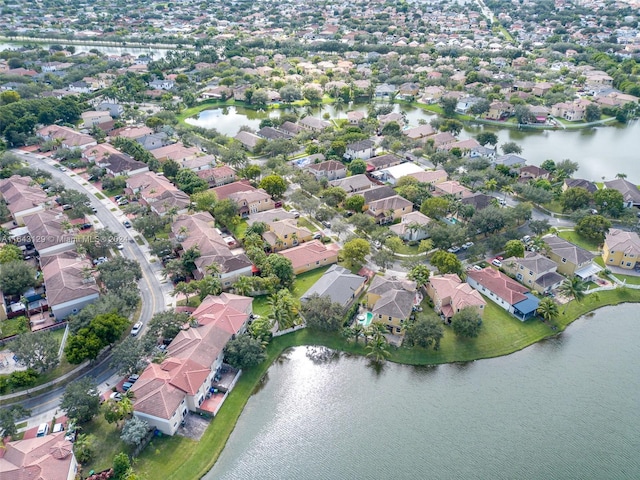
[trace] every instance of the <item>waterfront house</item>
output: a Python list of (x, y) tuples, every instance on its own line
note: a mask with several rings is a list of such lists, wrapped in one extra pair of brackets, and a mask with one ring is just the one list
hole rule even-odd
[(569, 178), (564, 180), (562, 187), (563, 192), (570, 188), (575, 188), (577, 187), (586, 189), (590, 193), (594, 193), (599, 189), (593, 182), (583, 179)]
[(404, 333), (403, 328), (404, 323), (409, 320), (414, 306), (418, 304), (421, 299), (416, 290), (416, 283), (408, 280), (400, 280), (394, 277), (388, 277), (376, 275), (373, 279), (366, 293), (366, 305), (373, 315), (373, 321), (384, 325), (390, 333), (400, 335)]
[(329, 297), (333, 303), (338, 303), (344, 307), (348, 307), (355, 299), (359, 297), (363, 290), (367, 279), (359, 275), (353, 274), (350, 270), (338, 265), (332, 265), (309, 289), (301, 298), (303, 302), (315, 294), (317, 294), (322, 297)]
[(252, 151), (256, 146), (261, 139), (258, 135), (245, 131), (241, 131), (236, 134), (234, 138), (244, 146), (247, 150)]
[(512, 257), (506, 259), (501, 262), (504, 270), (526, 286), (542, 294), (547, 293), (559, 287), (565, 278), (557, 272), (558, 265), (552, 260), (536, 252), (525, 252), (524, 258)]
[(618, 178), (613, 180), (604, 182), (604, 188), (616, 190), (622, 194), (625, 208), (638, 207), (640, 206), (640, 191), (636, 185), (623, 178)]
[(602, 256), (606, 266), (616, 266), (621, 268), (630, 270), (635, 268), (640, 257), (640, 238), (637, 233), (620, 230), (621, 229), (611, 228), (605, 237)]
[(311, 116), (307, 116), (298, 121), (298, 125), (299, 125), (308, 130), (316, 132), (321, 132), (331, 127), (331, 123)]
[(540, 300), (525, 287), (501, 272), (490, 267), (485, 268), (480, 270), (467, 270), (467, 283), (501, 307), (513, 315), (520, 320), (524, 321), (536, 315), (536, 311)]
[(558, 265), (558, 272), (566, 276), (577, 276), (583, 280), (588, 281), (593, 279), (601, 269), (598, 265), (592, 262), (596, 255), (564, 239), (554, 235), (548, 235), (542, 238), (547, 247), (545, 254)]
[(453, 316), (458, 313), (463, 309), (469, 307), (475, 309), (478, 314), (482, 316), (486, 302), (479, 293), (468, 284), (464, 282), (455, 274), (445, 274), (432, 276), (425, 287), (426, 293), (433, 302), (436, 313), (440, 314), (445, 322), (450, 323)]

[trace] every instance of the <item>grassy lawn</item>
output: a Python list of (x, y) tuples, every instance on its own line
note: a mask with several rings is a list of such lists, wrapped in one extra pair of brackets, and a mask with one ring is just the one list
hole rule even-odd
[(120, 188), (116, 188), (118, 189), (105, 190), (104, 189), (102, 193), (107, 197), (114, 197), (117, 195), (122, 195), (124, 191), (124, 189)]
[(196, 295), (190, 295), (187, 303), (186, 299), (183, 299), (176, 302), (177, 307), (178, 306), (187, 306), (197, 308), (200, 304), (201, 303), (200, 298)]
[(405, 255), (412, 255), (414, 256), (419, 255), (419, 250), (418, 252), (419, 245), (412, 245), (414, 246), (405, 243), (397, 252), (397, 253)]
[(231, 229), (230, 230), (234, 237), (238, 240), (242, 240), (244, 237), (247, 229), (249, 225), (248, 225), (247, 221), (243, 219), (236, 225)]
[(113, 459), (118, 453), (123, 452), (129, 453), (129, 449), (125, 443), (120, 440), (120, 430), (116, 428), (116, 424), (108, 424), (101, 413), (92, 420), (86, 424), (82, 425), (81, 433), (93, 435), (95, 437), (94, 444), (94, 459), (82, 467), (85, 475), (91, 470), (98, 472), (110, 468), (113, 464)]
[(613, 275), (621, 281), (622, 281), (632, 285), (640, 285), (640, 277), (628, 275), (620, 274), (615, 274)]
[(101, 200), (106, 198), (105, 197), (105, 196), (99, 192), (95, 194), (95, 197)]
[(595, 242), (589, 239), (584, 238), (574, 231), (567, 230), (565, 231), (560, 231), (558, 234), (560, 237), (573, 243), (578, 246), (583, 248), (589, 251), (599, 251), (599, 245)]
[(2, 338), (3, 338), (18, 334), (22, 331), (20, 329), (24, 317), (15, 317), (15, 318), (4, 320), (0, 322), (0, 325), (2, 333)]
[[(267, 359), (259, 366), (246, 370), (229, 396), (217, 417), (213, 420), (201, 440), (197, 442), (178, 436), (155, 439), (139, 458), (135, 470), (148, 478), (162, 478), (169, 480), (197, 479), (203, 476), (216, 461), (235, 425), (248, 399), (273, 361), (287, 348), (303, 345), (321, 345), (355, 354), (362, 354), (366, 352), (362, 343), (354, 344), (338, 334), (303, 330), (273, 339), (267, 350)], [(409, 364), (431, 364), (466, 361), (509, 354), (557, 333), (548, 326), (537, 319), (521, 322), (490, 301), (487, 301), (482, 331), (477, 339), (458, 340), (448, 326), (439, 351), (419, 349), (391, 348), (391, 361)], [(556, 321), (559, 331), (583, 314), (605, 305), (640, 301), (640, 292), (629, 289), (618, 289), (613, 291), (600, 292), (599, 296), (590, 296), (582, 303), (571, 302)], [(424, 315), (433, 315), (433, 311), (425, 309)]]
[(550, 202), (543, 205), (546, 209), (552, 212), (559, 213), (563, 213), (561, 204), (558, 200), (554, 200)]
[(298, 220), (298, 226), (301, 227), (307, 228), (309, 230), (313, 233), (314, 233), (320, 230), (311, 222), (307, 219), (301, 216)]
[(138, 245), (142, 245), (141, 246), (145, 244), (144, 240), (138, 235), (137, 234), (134, 238), (134, 239)]

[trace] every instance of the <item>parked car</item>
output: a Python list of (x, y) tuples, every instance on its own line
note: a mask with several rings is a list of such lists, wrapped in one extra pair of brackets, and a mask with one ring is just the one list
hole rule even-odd
[(531, 241), (531, 236), (529, 235), (524, 235), (526, 236), (522, 237), (522, 242), (526, 244), (527, 243)]
[(43, 423), (39, 425), (37, 432), (36, 437), (42, 437), (46, 436), (49, 432), (49, 424), (47, 423)]
[(322, 233), (318, 233), (320, 232), (316, 233), (315, 233), (312, 238), (318, 240), (318, 239), (322, 239), (323, 236)]
[(474, 242), (469, 241), (469, 242), (464, 243), (461, 247), (461, 248), (466, 250), (467, 249), (473, 246), (474, 246)]
[(448, 249), (447, 248), (447, 252), (451, 253), (455, 253), (454, 254), (459, 252), (461, 248), (457, 246), (453, 246)]
[(298, 218), (300, 217), (300, 213), (296, 210), (290, 210), (289, 214), (290, 213), (294, 215), (294, 218)]
[(116, 248), (119, 250), (123, 250), (124, 247), (122, 243), (118, 243), (117, 245), (116, 243)]
[(64, 204), (62, 207), (64, 211), (66, 211), (72, 209), (72, 206), (68, 204)]
[(133, 374), (128, 377), (128, 382), (133, 383), (134, 383), (139, 379), (140, 375), (136, 374)]
[(81, 225), (80, 228), (82, 230), (90, 229), (93, 225), (90, 223), (85, 223)]
[(482, 269), (483, 268), (479, 265), (475, 265), (474, 264), (473, 269), (477, 271), (481, 271)]
[(131, 336), (137, 336), (139, 333), (142, 327), (143, 326), (141, 322), (136, 322), (138, 323), (135, 323), (131, 331)]
[(123, 223), (123, 225), (127, 228), (131, 228), (132, 226), (132, 224), (127, 220), (126, 219)]
[(65, 172), (67, 171), (67, 168), (63, 166), (60, 166), (60, 171)]
[(331, 228), (331, 223), (328, 221), (321, 221), (322, 225), (326, 228)]
[(118, 203), (117, 201), (118, 206), (124, 206), (129, 204), (129, 201), (127, 199), (123, 198), (119, 200), (118, 199)]
[(129, 382), (124, 382), (122, 386), (123, 391), (128, 391), (133, 385), (133, 383)]
[(496, 258), (494, 259), (493, 259), (491, 263), (495, 266), (499, 268), (502, 267), (502, 262)]
[(52, 433), (56, 433), (64, 431), (64, 425), (61, 423), (56, 423), (53, 428)]
[(108, 398), (117, 402), (121, 400), (122, 398), (122, 394), (119, 392), (112, 392)]

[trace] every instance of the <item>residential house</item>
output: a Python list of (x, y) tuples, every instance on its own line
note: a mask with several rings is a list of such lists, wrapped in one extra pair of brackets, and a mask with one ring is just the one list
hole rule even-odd
[(337, 180), (330, 182), (331, 186), (336, 186), (343, 189), (348, 193), (355, 193), (364, 191), (371, 188), (374, 184), (366, 175), (362, 174), (358, 174), (343, 179)]
[(501, 272), (490, 267), (479, 270), (467, 270), (467, 283), (520, 320), (524, 321), (535, 316), (539, 303), (539, 299), (529, 291), (530, 290)]
[(433, 185), (434, 190), (433, 193), (434, 196), (449, 196), (453, 198), (460, 199), (473, 195), (472, 194), (471, 190), (466, 187), (462, 185), (456, 180), (450, 180), (442, 182)]
[(213, 155), (202, 155), (183, 160), (180, 163), (181, 168), (190, 170), (197, 173), (197, 172), (206, 171), (210, 170), (216, 162), (216, 157)]
[(367, 280), (365, 277), (351, 273), (351, 271), (339, 265), (332, 265), (309, 289), (301, 298), (302, 303), (317, 294), (321, 297), (328, 297), (334, 303), (338, 303), (344, 307), (348, 307), (353, 301), (359, 297), (363, 290)]
[(242, 144), (247, 150), (252, 151), (256, 146), (261, 139), (260, 137), (250, 132), (245, 131), (241, 131), (236, 134), (234, 138)]
[(423, 171), (410, 174), (408, 175), (416, 179), (421, 183), (427, 183), (431, 185), (431, 186), (447, 181), (448, 175), (446, 171), (442, 170), (430, 170), (424, 171)]
[(385, 181), (394, 186), (400, 178), (424, 171), (424, 168), (412, 162), (406, 162), (374, 172), (371, 175), (379, 180)]
[(124, 109), (123, 105), (118, 103), (114, 101), (104, 101), (99, 104), (96, 108), (96, 110), (101, 111), (108, 111), (112, 118), (119, 118), (124, 113)]
[(77, 148), (83, 150), (89, 147), (97, 145), (97, 141), (92, 137), (78, 132), (68, 127), (56, 125), (49, 125), (38, 130), (37, 135), (45, 141), (54, 140), (60, 140), (60, 146), (69, 149)]
[(73, 82), (68, 85), (68, 90), (73, 93), (80, 94), (86, 94), (91, 92), (92, 90), (91, 86), (87, 83), (83, 81), (75, 81), (77, 82)]
[(238, 206), (239, 215), (245, 217), (251, 214), (275, 208), (275, 203), (269, 195), (262, 189), (257, 189), (249, 184), (247, 180), (239, 181), (211, 189), (217, 196), (218, 200), (223, 200), (228, 198), (234, 201)]
[(357, 158), (367, 160), (374, 156), (376, 151), (375, 143), (371, 140), (367, 139), (347, 144), (344, 156), (345, 159), (352, 160)]
[(149, 83), (149, 87), (156, 90), (170, 90), (174, 88), (175, 84), (172, 80), (165, 79), (161, 80), (157, 79), (150, 82)]
[(368, 203), (367, 213), (373, 217), (377, 223), (382, 224), (390, 223), (400, 218), (405, 214), (411, 212), (413, 209), (413, 203), (406, 199), (397, 195)]
[(605, 237), (602, 256), (606, 266), (614, 266), (630, 270), (635, 268), (640, 257), (640, 238), (637, 233), (620, 230), (621, 229), (611, 228)]
[(347, 169), (343, 163), (334, 160), (330, 160), (319, 163), (312, 163), (307, 167), (307, 171), (315, 176), (319, 180), (324, 178), (330, 181), (341, 179), (346, 177)]
[(489, 111), (486, 115), (486, 118), (490, 120), (504, 120), (508, 118), (512, 115), (514, 107), (511, 103), (507, 102), (497, 101), (493, 101), (490, 105)]
[(0, 180), (0, 193), (4, 201), (17, 226), (24, 223), (24, 217), (44, 210), (45, 206), (49, 201), (46, 193), (29, 177), (23, 177), (14, 175), (9, 178)]
[(472, 308), (481, 316), (482, 316), (486, 302), (477, 290), (473, 289), (468, 283), (462, 282), (458, 275), (453, 274), (431, 276), (425, 288), (427, 294), (434, 304), (434, 310), (441, 315), (445, 322), (450, 324), (453, 316), (465, 308)]
[(304, 227), (297, 227), (297, 219), (281, 219), (283, 220), (274, 221), (267, 223), (269, 230), (264, 232), (262, 236), (272, 252), (280, 251), (292, 247), (294, 247), (302, 243), (312, 240), (313, 233), (308, 229)]
[(415, 211), (402, 215), (400, 223), (389, 226), (389, 230), (396, 234), (402, 239), (406, 241), (418, 241), (429, 237), (429, 235), (427, 227), (431, 220), (430, 218), (418, 211)]
[(422, 140), (437, 133), (435, 129), (429, 124), (425, 124), (419, 126), (406, 129), (401, 132), (411, 140)]
[(549, 92), (550, 92), (554, 85), (552, 83), (548, 82), (537, 82), (539, 83), (535, 83), (531, 90), (532, 94), (536, 96), (541, 97), (545, 95)]
[(547, 246), (546, 255), (558, 265), (557, 271), (566, 276), (577, 276), (583, 280), (588, 281), (593, 279), (602, 269), (592, 262), (596, 255), (566, 240), (554, 235), (548, 235), (542, 238), (544, 242)]
[(624, 203), (624, 207), (628, 208), (640, 206), (640, 191), (636, 185), (623, 178), (617, 178), (613, 180), (604, 182), (604, 188), (616, 190), (622, 194)]
[(433, 135), (434, 148), (438, 149), (445, 145), (453, 143), (457, 141), (456, 137), (450, 132), (441, 132)]
[(583, 121), (586, 111), (586, 105), (579, 103), (568, 103), (562, 102), (552, 105), (551, 110), (551, 115), (555, 117), (561, 117), (569, 121)]
[(575, 188), (577, 187), (586, 189), (589, 192), (593, 194), (599, 189), (593, 182), (587, 180), (581, 179), (572, 178), (568, 178), (563, 181), (562, 190), (563, 192), (570, 188)]
[(318, 240), (312, 240), (296, 247), (290, 248), (277, 254), (287, 258), (292, 262), (293, 270), (296, 275), (325, 266), (337, 263), (338, 259), (338, 253), (340, 249), (339, 245), (335, 243), (324, 244)]
[(62, 431), (44, 436), (10, 442), (6, 443), (0, 451), (0, 478), (7, 480), (25, 480), (29, 479), (40, 480), (74, 480), (78, 474), (78, 464), (73, 451), (73, 443), (65, 439), (66, 432)]
[(99, 159), (96, 162), (97, 165), (105, 169), (107, 173), (115, 177), (120, 176), (133, 176), (140, 173), (149, 172), (149, 168), (146, 163), (135, 160), (127, 154), (121, 153), (113, 154), (105, 158)]
[(121, 152), (114, 147), (108, 143), (102, 143), (95, 146), (86, 149), (82, 152), (82, 156), (87, 162), (91, 162), (98, 163), (103, 159), (113, 154), (120, 154)]
[(557, 272), (558, 265), (552, 260), (536, 252), (525, 252), (524, 258), (516, 257), (511, 257), (502, 261), (502, 265), (505, 271), (513, 276), (526, 286), (542, 294), (548, 293), (558, 287), (566, 279)]
[(517, 155), (513, 154), (502, 155), (497, 157), (490, 162), (494, 165), (502, 165), (508, 167), (522, 166), (525, 165), (527, 160)]
[(415, 305), (419, 304), (420, 300), (420, 296), (416, 290), (416, 283), (408, 280), (402, 280), (377, 275), (373, 279), (366, 293), (366, 306), (373, 315), (373, 321), (380, 324), (384, 325), (390, 333), (400, 335), (404, 333), (403, 328), (404, 323), (408, 321)]
[(527, 182), (531, 180), (539, 180), (541, 179), (546, 180), (550, 180), (550, 172), (537, 166), (533, 165), (522, 166), (519, 170), (519, 181), (523, 182)]
[(212, 168), (196, 172), (200, 178), (206, 180), (211, 188), (220, 186), (235, 182), (237, 178), (236, 173), (232, 168), (226, 165), (222, 165)]
[[(222, 402), (218, 399), (210, 402), (209, 397), (216, 394), (211, 391), (223, 364), (224, 348), (229, 340), (245, 330), (251, 311), (251, 299), (234, 295), (224, 294), (217, 297), (208, 296), (192, 315), (198, 326), (182, 329), (167, 347), (167, 358), (160, 364), (150, 363), (130, 390), (134, 393), (134, 416), (144, 420), (151, 426), (168, 435), (175, 434), (181, 422), (189, 411), (211, 415), (215, 415), (219, 409)], [(237, 379), (237, 375), (228, 387), (231, 388)], [(227, 397), (222, 393), (222, 401)]]
[(168, 136), (165, 132), (158, 132), (144, 135), (135, 139), (144, 149), (149, 151), (164, 147), (170, 144)]
[[(460, 203), (463, 205), (468, 205), (473, 207), (474, 211), (478, 211), (486, 208), (496, 201), (495, 197), (490, 196), (480, 192), (471, 193), (471, 194), (460, 199)], [(464, 217), (458, 213), (454, 216), (459, 220), (464, 220)]]
[(143, 173), (127, 178), (127, 185), (128, 193), (138, 196), (142, 204), (149, 206), (154, 213), (163, 216), (170, 212), (181, 213), (186, 211), (191, 203), (188, 195), (178, 189), (163, 176), (158, 175), (153, 172), (143, 172)]
[(29, 232), (32, 242), (38, 253), (42, 257), (59, 253), (75, 249), (75, 234), (71, 231), (72, 227), (66, 215), (59, 211), (53, 210), (43, 210), (34, 213), (23, 218), (24, 223)]
[(192, 273), (196, 279), (200, 279), (207, 275), (207, 267), (215, 263), (220, 269), (219, 277), (224, 290), (228, 290), (239, 277), (252, 275), (252, 263), (245, 254), (234, 254), (229, 247), (232, 243), (233, 237), (224, 237), (214, 226), (214, 218), (207, 212), (200, 212), (192, 215), (182, 214), (177, 216), (171, 226), (173, 238), (182, 246), (183, 252), (196, 247), (201, 255), (194, 261), (196, 269)]
[(287, 122), (282, 123), (277, 129), (288, 134), (288, 135), (292, 137), (295, 136), (305, 130), (306, 129), (297, 124), (293, 123), (289, 121), (285, 121)]
[(121, 137), (132, 139), (134, 140), (143, 137), (143, 136), (153, 134), (154, 132), (151, 128), (144, 126), (138, 127), (123, 127), (112, 131), (109, 136), (110, 138)]
[(386, 154), (384, 155), (376, 156), (368, 159), (367, 162), (368, 167), (368, 171), (374, 171), (383, 169), (398, 165), (404, 161), (402, 158), (397, 156), (393, 154)]
[(419, 94), (420, 86), (416, 83), (411, 82), (407, 82), (400, 85), (399, 90), (397, 96), (398, 99), (411, 101)]
[[(387, 185), (381, 185), (379, 186), (374, 186), (371, 188), (358, 193), (357, 194), (362, 196), (365, 201), (365, 210), (369, 203), (398, 195), (397, 192), (391, 187)], [(354, 195), (352, 194), (347, 196)]]
[(363, 120), (366, 118), (366, 113), (362, 111), (349, 111), (351, 112), (347, 112), (347, 119), (349, 124), (352, 125), (357, 125)]
[(321, 132), (331, 127), (331, 123), (311, 116), (307, 116), (298, 121), (298, 125), (299, 125), (308, 130), (316, 132)]
[(86, 128), (89, 128), (102, 123), (108, 122), (112, 120), (112, 118), (108, 111), (88, 111), (82, 113), (81, 117)]
[(50, 310), (57, 320), (61, 320), (72, 314), (76, 314), (87, 305), (96, 301), (99, 297), (100, 290), (91, 272), (92, 266), (90, 261), (79, 256), (76, 252), (67, 251), (59, 254), (40, 255), (40, 263), (46, 287), (47, 302)]
[(402, 128), (405, 123), (405, 117), (400, 113), (392, 112), (388, 114), (380, 115), (377, 117), (378, 123), (378, 131), (382, 131), (382, 130), (388, 123), (394, 122), (398, 124)]
[(233, 90), (225, 86), (217, 86), (208, 88), (201, 93), (201, 97), (204, 99), (214, 99), (225, 100), (233, 95)]
[(257, 136), (258, 136), (266, 140), (288, 139), (292, 136), (287, 132), (269, 126), (265, 126), (256, 132)]
[(387, 99), (391, 98), (397, 94), (398, 90), (396, 86), (384, 83), (386, 84), (377, 85), (374, 91), (374, 96), (379, 99)]
[(196, 157), (200, 150), (196, 147), (186, 147), (180, 142), (178, 142), (173, 144), (151, 150), (151, 154), (158, 160), (162, 162), (170, 159), (179, 163)]

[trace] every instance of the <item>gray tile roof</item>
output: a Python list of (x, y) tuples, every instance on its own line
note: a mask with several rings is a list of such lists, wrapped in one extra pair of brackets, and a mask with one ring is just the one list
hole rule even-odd
[(366, 279), (358, 275), (353, 274), (347, 269), (338, 265), (332, 265), (324, 274), (300, 299), (304, 301), (316, 293), (321, 296), (326, 296), (330, 297), (332, 302), (347, 306), (354, 297), (354, 293), (364, 284)]
[(585, 262), (592, 260), (596, 255), (561, 238), (556, 236), (551, 235), (543, 238), (544, 242), (548, 245), (552, 252), (557, 255), (576, 265), (579, 265)]

